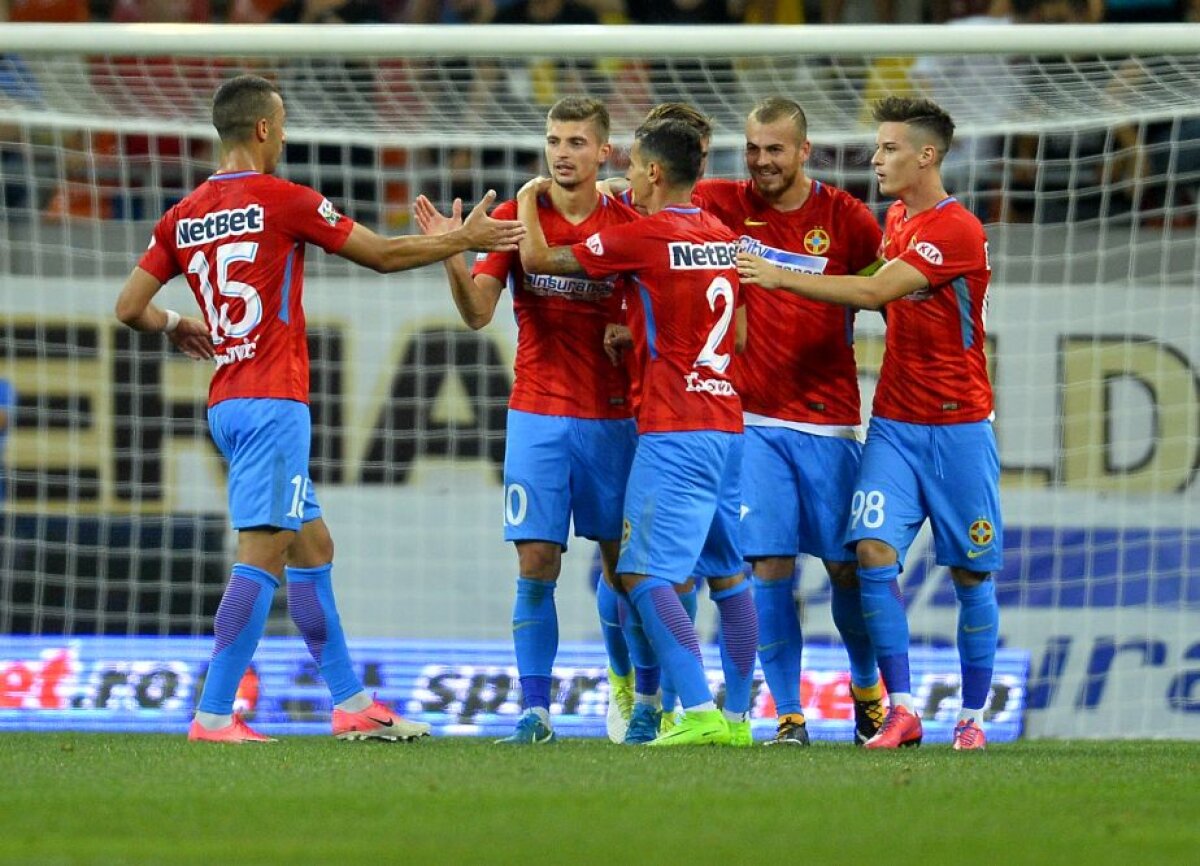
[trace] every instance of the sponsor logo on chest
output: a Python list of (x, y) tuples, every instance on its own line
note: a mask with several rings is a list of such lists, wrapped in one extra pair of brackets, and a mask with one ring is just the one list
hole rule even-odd
[(181, 249), (202, 245), (229, 237), (263, 231), (265, 224), (263, 208), (260, 204), (254, 203), (243, 208), (218, 211), (206, 214), (200, 217), (180, 219), (176, 224), (176, 246)]
[(590, 301), (597, 301), (611, 296), (615, 284), (608, 280), (593, 280), (582, 277), (538, 274), (526, 274), (523, 288), (533, 294), (548, 297), (563, 297), (571, 300)]
[(720, 242), (694, 243), (683, 242), (673, 242), (668, 244), (670, 260), (670, 268), (674, 270), (715, 270), (735, 267), (737, 247), (736, 243)]
[(749, 236), (742, 236), (739, 241), (740, 251), (763, 258), (784, 270), (819, 275), (824, 274), (828, 265), (828, 257), (792, 252), (773, 247)]

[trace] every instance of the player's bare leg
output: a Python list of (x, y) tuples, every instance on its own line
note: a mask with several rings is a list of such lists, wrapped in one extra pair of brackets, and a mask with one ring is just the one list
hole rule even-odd
[[(660, 667), (661, 716), (659, 724), (659, 733), (666, 733), (678, 722), (678, 697), (669, 673)], [(698, 610), (698, 595), (696, 578), (690, 577), (686, 582), (675, 586), (675, 590), (694, 626)]]
[(776, 736), (768, 745), (809, 745), (809, 738), (801, 705), (800, 688), (802, 641), (802, 629), (795, 601), (795, 558), (782, 556), (756, 558), (753, 562), (754, 601), (759, 623), (758, 653), (769, 689), (775, 701), (778, 719)]
[(959, 607), (957, 631), (961, 670), (962, 694), (961, 706), (954, 734), (954, 749), (959, 750), (983, 749), (987, 743), (982, 726), (985, 706), (990, 689), (998, 638), (999, 619), (994, 580), (988, 574), (959, 568), (950, 568)]
[(890, 706), (884, 721), (877, 734), (863, 745), (869, 749), (885, 749), (919, 745), (923, 735), (919, 718), (915, 714), (909, 667), (909, 629), (898, 582), (899, 566), (897, 551), (886, 543), (873, 539), (860, 540), (856, 548), (863, 614), (876, 654), (881, 675), (888, 689)]
[(622, 625), (623, 619), (620, 608), (623, 603), (615, 585), (615, 570), (619, 555), (620, 542), (615, 539), (598, 542), (602, 572), (597, 587), (597, 606), (603, 639), (608, 660), (607, 671), (609, 694), (606, 716), (606, 733), (612, 743), (624, 743), (634, 708), (635, 677), (630, 651)]
[(232, 706), (237, 687), (263, 634), (273, 598), (283, 572), (287, 551), (295, 532), (264, 527), (239, 530), (237, 558), (214, 620), (214, 650), (195, 718), (189, 730), (189, 739), (196, 741), (261, 742), (268, 740), (255, 732), (233, 713)]
[(875, 652), (863, 617), (861, 593), (856, 562), (827, 560), (823, 562), (830, 577), (832, 596), (832, 617), (846, 648), (849, 661), (851, 680), (849, 686), (854, 707), (855, 726), (854, 743), (860, 747), (876, 734), (883, 722), (885, 714), (882, 698), (882, 685), (879, 675)]
[(342, 740), (381, 739), (392, 741), (415, 739), (429, 734), (430, 726), (425, 723), (408, 721), (366, 691), (352, 664), (335, 600), (332, 579), (334, 544), (324, 518), (318, 517), (303, 524), (293, 537), (286, 551), (287, 563), (285, 570), (289, 613), (300, 633), (330, 692), (333, 703), (332, 730), (335, 737)]
[(754, 672), (755, 653), (759, 638), (759, 625), (750, 583), (741, 572), (733, 575), (708, 579), (710, 596), (717, 605), (720, 617), (720, 648), (726, 687), (723, 714), (729, 728), (731, 745), (745, 747), (753, 745), (749, 714)]
[(555, 736), (550, 716), (552, 669), (558, 646), (558, 623), (554, 595), (557, 580), (561, 571), (561, 547), (556, 543), (537, 541), (516, 542), (519, 570), (512, 622), (514, 644), (522, 691), (523, 714), (513, 734), (496, 742), (507, 744), (535, 745), (554, 742)]

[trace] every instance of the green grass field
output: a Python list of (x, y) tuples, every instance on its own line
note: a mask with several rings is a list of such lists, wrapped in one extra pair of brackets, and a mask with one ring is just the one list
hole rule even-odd
[(339, 743), (325, 738), (293, 738), (268, 746), (195, 746), (174, 735), (0, 734), (0, 863), (89, 863), (412, 863), (727, 864), (1022, 863), (1151, 864), (1200, 862), (1200, 742), (1027, 742), (959, 755), (944, 746), (884, 754), (820, 743), (807, 750), (693, 748), (663, 751), (619, 747), (598, 741), (567, 740), (548, 748), (506, 749), (479, 740), (441, 739), (410, 744)]

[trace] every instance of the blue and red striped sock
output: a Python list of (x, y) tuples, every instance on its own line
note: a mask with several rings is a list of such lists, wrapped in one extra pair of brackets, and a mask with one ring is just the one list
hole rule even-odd
[(214, 648), (198, 707), (201, 712), (224, 716), (231, 714), (238, 686), (248, 667), (264, 631), (278, 582), (274, 576), (262, 569), (242, 563), (235, 563), (215, 616), (214, 627)]

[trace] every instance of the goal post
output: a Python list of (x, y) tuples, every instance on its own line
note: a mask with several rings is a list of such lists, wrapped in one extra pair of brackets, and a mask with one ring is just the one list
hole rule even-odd
[[(710, 173), (742, 178), (743, 119), (757, 98), (782, 93), (805, 106), (814, 149), (809, 174), (852, 191), (883, 213), (870, 167), (872, 101), (890, 92), (932, 96), (956, 118), (956, 143), (945, 165), (946, 185), (987, 223), (993, 272), (989, 326), (1007, 530), (1005, 568), (997, 577), (1004, 646), (1030, 652), (1029, 735), (1200, 737), (1200, 508), (1194, 473), (1200, 453), (1200, 248), (1196, 222), (1200, 169), (1200, 25), (675, 28), (105, 25), (0, 25), (0, 376), (14, 384), (0, 540), (0, 633), (50, 635), (205, 635), (232, 558), (222, 470), (203, 421), (208, 370), (169, 352), (159, 336), (132, 334), (113, 319), (110, 309), (156, 218), (206, 177), (216, 161), (208, 102), (220, 81), (246, 70), (278, 80), (290, 116), (281, 175), (319, 189), (352, 217), (388, 234), (412, 232), (410, 201), (423, 192), (441, 206), (495, 189), (505, 198), (540, 169), (545, 112), (556, 98), (581, 91), (605, 100), (613, 117), (614, 175), (637, 122), (656, 101), (689, 100), (714, 119)], [(328, 256), (309, 256), (305, 292), (313, 364), (314, 480), (337, 544), (336, 581), (347, 634), (364, 638), (503, 640), (509, 634), (515, 555), (502, 541), (500, 471), (516, 329), (506, 297), (489, 328), (471, 332), (459, 322), (440, 266), (383, 278)], [(951, 584), (921, 535), (902, 577), (915, 640), (931, 646), (954, 646), (955, 608)], [(556, 594), (564, 642), (595, 641), (594, 545), (573, 539)], [(837, 642), (820, 564), (805, 562), (800, 587), (807, 637), (815, 644)], [(879, 317), (859, 315), (856, 341), (867, 407), (884, 345)], [(167, 306), (189, 310), (190, 293), (176, 280), (163, 289)], [(712, 614), (702, 606), (701, 630), (712, 635)]]

